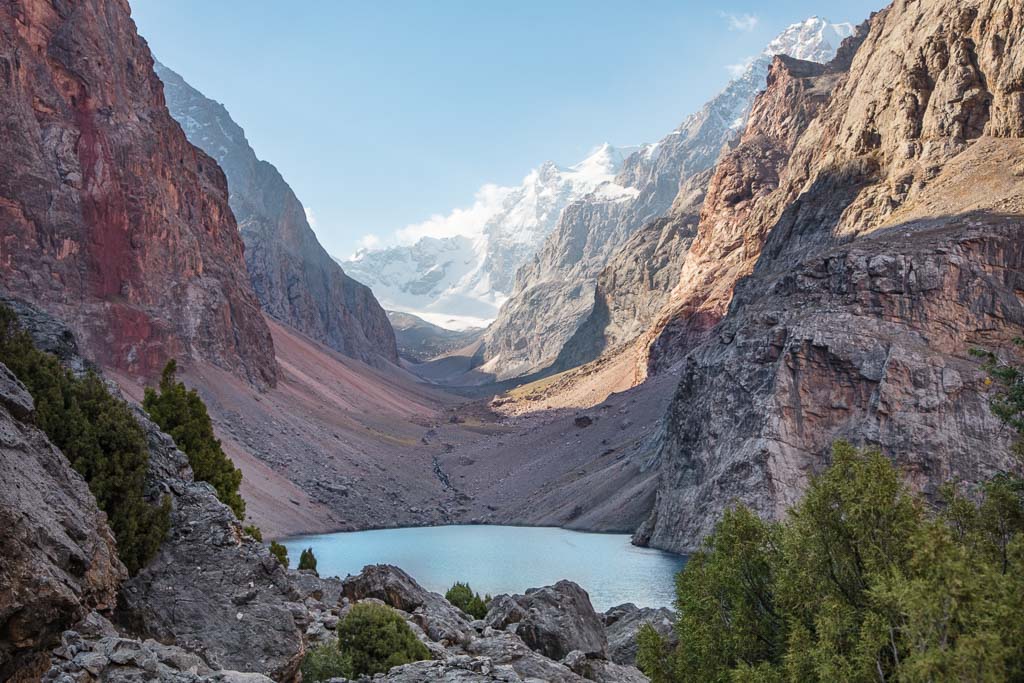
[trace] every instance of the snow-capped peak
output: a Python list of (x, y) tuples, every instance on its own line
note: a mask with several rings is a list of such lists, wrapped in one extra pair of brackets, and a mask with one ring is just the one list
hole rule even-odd
[(820, 62), (828, 61), (839, 47), (842, 41), (854, 33), (854, 26), (849, 23), (833, 24), (820, 17), (814, 16), (802, 22), (791, 25), (772, 41), (764, 51), (764, 55), (771, 57), (781, 53), (797, 59)]

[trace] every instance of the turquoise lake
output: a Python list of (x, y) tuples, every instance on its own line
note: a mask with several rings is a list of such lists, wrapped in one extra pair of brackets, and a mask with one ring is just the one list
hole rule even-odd
[(672, 607), (674, 576), (686, 562), (683, 556), (632, 546), (628, 535), (584, 533), (555, 528), (467, 525), (392, 529), (305, 536), (283, 540), (294, 568), (303, 549), (313, 547), (320, 575), (345, 577), (370, 564), (391, 564), (402, 568), (428, 590), (443, 593), (456, 581), (468, 582), (474, 590), (482, 593), (522, 593), (529, 588), (554, 584), (561, 579), (573, 580), (587, 590), (596, 609), (600, 611), (628, 602), (650, 607)]

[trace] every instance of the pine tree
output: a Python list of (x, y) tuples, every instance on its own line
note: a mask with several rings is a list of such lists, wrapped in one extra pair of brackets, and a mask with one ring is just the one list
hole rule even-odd
[(206, 406), (195, 390), (189, 390), (176, 377), (177, 368), (176, 361), (172, 359), (165, 365), (159, 385), (159, 393), (151, 388), (146, 387), (143, 406), (152, 419), (173, 438), (177, 447), (187, 455), (196, 480), (208, 482), (214, 487), (219, 500), (230, 507), (238, 519), (244, 519), (245, 503), (239, 492), (242, 474), (222, 449), (221, 442), (216, 438)]
[(286, 570), (289, 566), (290, 562), (288, 555), (287, 549), (284, 545), (272, 540), (269, 548), (270, 552)]
[(313, 552), (312, 548), (307, 548), (301, 552), (298, 567), (299, 570), (310, 570), (316, 573), (317, 571), (317, 560)]

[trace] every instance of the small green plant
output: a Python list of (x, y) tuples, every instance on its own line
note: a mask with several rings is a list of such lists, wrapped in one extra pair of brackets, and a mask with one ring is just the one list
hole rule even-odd
[(301, 551), (298, 567), (299, 570), (310, 570), (316, 573), (317, 571), (317, 560), (311, 547)]
[(254, 539), (259, 542), (263, 541), (262, 533), (259, 527), (255, 525), (248, 525), (243, 527), (243, 532), (250, 536)]
[(370, 603), (356, 603), (337, 626), (338, 644), (342, 656), (348, 663), (351, 669), (345, 675), (350, 678), (387, 672), (392, 667), (417, 661), (430, 659), (430, 654), (426, 647), (415, 635), (399, 614), (389, 607)]
[(287, 549), (285, 546), (275, 541), (271, 541), (269, 549), (272, 555), (274, 555), (281, 565), (287, 569), (289, 565), (289, 559)]
[(331, 641), (319, 645), (309, 650), (305, 656), (301, 665), (302, 681), (306, 683), (316, 683), (334, 678), (348, 678), (352, 669), (351, 660), (339, 650), (337, 641)]
[(492, 596), (488, 595), (481, 597), (478, 593), (474, 593), (468, 583), (457, 582), (446, 592), (445, 597), (451, 604), (477, 619), (482, 619), (486, 614)]
[(145, 410), (161, 429), (173, 437), (175, 443), (187, 456), (196, 480), (210, 483), (214, 488), (219, 500), (230, 507), (238, 519), (244, 519), (245, 503), (239, 492), (242, 474), (222, 449), (221, 443), (215, 436), (212, 423), (205, 404), (194, 389), (189, 391), (176, 377), (177, 368), (176, 361), (171, 359), (163, 370), (158, 390), (146, 387), (143, 405)]

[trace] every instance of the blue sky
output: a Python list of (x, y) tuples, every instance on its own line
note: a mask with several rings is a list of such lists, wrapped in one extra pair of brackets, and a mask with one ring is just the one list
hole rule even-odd
[(486, 183), (517, 185), (530, 169), (548, 159), (565, 166), (574, 163), (601, 142), (624, 145), (656, 141), (726, 84), (729, 67), (753, 55), (786, 26), (814, 14), (836, 21), (860, 22), (887, 0), (742, 0), (711, 3), (686, 0), (631, 2), (619, 0), (435, 0), (429, 1), (268, 0), (131, 0), (134, 19), (157, 57), (209, 97), (224, 103), (245, 131), (258, 156), (276, 165), (304, 204), (314, 211), (317, 234), (331, 254), (347, 257), (365, 234), (387, 237), (407, 225), (472, 204), (476, 191)]

